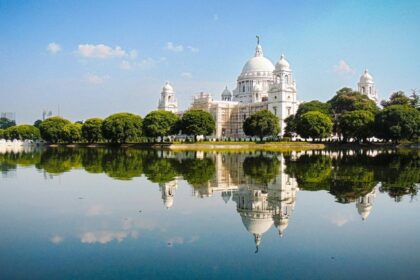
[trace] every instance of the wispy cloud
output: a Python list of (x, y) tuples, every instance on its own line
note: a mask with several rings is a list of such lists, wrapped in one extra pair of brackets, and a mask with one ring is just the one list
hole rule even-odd
[(173, 52), (182, 52), (184, 49), (183, 45), (179, 44), (180, 45), (175, 44), (172, 42), (167, 42), (165, 46), (165, 49)]
[(87, 232), (83, 233), (80, 240), (82, 243), (93, 244), (95, 243), (106, 244), (114, 240), (117, 240), (118, 242), (122, 242), (125, 238), (129, 236), (129, 233), (124, 231), (113, 232), (111, 231), (101, 231), (97, 232)]
[(135, 64), (141, 68), (147, 68), (154, 67), (159, 64), (165, 61), (166, 61), (166, 59), (165, 57), (161, 57), (157, 59), (156, 59), (149, 57), (144, 59), (142, 59), (139, 63)]
[(61, 47), (58, 43), (52, 42), (48, 44), (46, 50), (52, 54), (55, 54), (61, 51)]
[(199, 49), (195, 47), (191, 46), (186, 47), (192, 52), (196, 53), (199, 52)]
[(109, 79), (109, 76), (100, 76), (95, 74), (89, 73), (85, 75), (85, 81), (89, 83), (94, 85), (98, 85), (104, 83), (105, 80)]
[(59, 235), (55, 235), (50, 238), (50, 242), (56, 245), (57, 245), (63, 242), (64, 241), (64, 237), (63, 237)]
[(354, 74), (355, 72), (353, 68), (345, 61), (344, 60), (340, 60), (338, 64), (334, 66), (334, 72), (341, 74)]
[(127, 55), (126, 51), (119, 46), (117, 46), (114, 48), (111, 47), (103, 44), (96, 44), (98, 45), (90, 44), (82, 44), (78, 46), (78, 50), (77, 51), (80, 56), (87, 58), (94, 58), (105, 59), (115, 57), (123, 57)]
[(214, 14), (213, 16), (213, 20), (216, 21), (220, 20), (219, 19), (219, 18), (218, 14)]
[(191, 79), (192, 78), (192, 74), (189, 72), (184, 72), (180, 74), (182, 75), (181, 76), (185, 78)]
[(129, 61), (125, 60), (123, 60), (120, 64), (120, 68), (124, 70), (130, 70), (132, 69), (132, 65)]

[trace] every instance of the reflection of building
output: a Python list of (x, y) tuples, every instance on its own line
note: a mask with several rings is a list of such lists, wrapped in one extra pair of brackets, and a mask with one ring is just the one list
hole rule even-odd
[(372, 209), (375, 196), (375, 189), (373, 189), (372, 192), (369, 193), (364, 196), (358, 198), (356, 202), (356, 206), (359, 214), (362, 218), (362, 220), (366, 220), (370, 214)]
[(176, 190), (178, 186), (178, 182), (176, 178), (175, 180), (168, 182), (159, 184), (160, 190), (162, 194), (162, 197), (165, 207), (168, 209), (172, 207), (174, 202), (174, 198), (175, 190)]
[[(199, 109), (207, 111), (212, 114), (216, 124), (216, 128), (214, 137), (218, 138), (229, 137), (233, 137), (237, 138), (245, 136), (242, 127), (244, 120), (252, 114), (265, 109), (269, 110), (279, 118), (281, 127), (283, 132), (285, 126), (284, 119), (291, 115), (296, 113), (298, 105), (296, 86), (290, 66), (283, 54), (275, 66), (268, 58), (264, 57), (263, 51), (258, 39), (254, 56), (249, 59), (244, 65), (240, 74), (237, 79), (237, 84), (235, 89), (231, 93), (226, 86), (221, 95), (221, 100), (214, 100), (210, 94), (202, 92), (194, 98), (191, 109)], [(165, 106), (159, 104), (159, 109), (171, 110)], [(163, 99), (163, 92), (161, 99)]]

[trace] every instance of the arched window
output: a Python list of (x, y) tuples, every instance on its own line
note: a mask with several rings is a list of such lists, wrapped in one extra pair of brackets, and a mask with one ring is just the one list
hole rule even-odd
[(362, 93), (366, 93), (365, 87), (362, 87)]
[(285, 80), (287, 85), (289, 82), (289, 76), (287, 75), (285, 75)]

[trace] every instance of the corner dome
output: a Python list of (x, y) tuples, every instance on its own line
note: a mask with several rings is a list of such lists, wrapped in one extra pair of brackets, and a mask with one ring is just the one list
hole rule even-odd
[(242, 221), (247, 231), (251, 233), (252, 234), (261, 235), (268, 231), (273, 224), (273, 220), (270, 216), (263, 218), (256, 218), (248, 216), (243, 215), (241, 214)]
[(231, 97), (232, 96), (232, 92), (227, 88), (227, 85), (222, 93), (222, 96)]
[(367, 69), (366, 69), (363, 74), (360, 78), (360, 82), (363, 83), (373, 83), (373, 78), (370, 74)]
[(276, 69), (281, 70), (288, 70), (290, 68), (290, 64), (289, 63), (285, 58), (283, 54), (282, 54), (279, 61), (276, 64)]
[(166, 82), (162, 90), (164, 91), (162, 92), (174, 92), (173, 88), (170, 84), (169, 82)]

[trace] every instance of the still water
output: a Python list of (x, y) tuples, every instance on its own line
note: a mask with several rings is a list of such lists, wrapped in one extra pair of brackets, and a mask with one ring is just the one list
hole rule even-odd
[(0, 279), (236, 279), (377, 279), (420, 279), (420, 205), (417, 193), (420, 181), (420, 153), (416, 151), (365, 150), (355, 151), (316, 151), (281, 153), (258, 152), (250, 153), (210, 153), (196, 152), (176, 153), (150, 150), (83, 148), (72, 149), (53, 148), (36, 151), (1, 151), (0, 156)]

